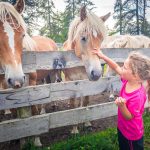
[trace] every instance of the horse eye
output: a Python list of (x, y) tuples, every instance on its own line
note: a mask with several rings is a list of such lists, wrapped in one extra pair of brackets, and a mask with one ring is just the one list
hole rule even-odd
[(25, 35), (25, 34), (23, 34), (22, 36), (24, 39)]
[(82, 37), (81, 40), (85, 42), (87, 41), (87, 38), (86, 37)]

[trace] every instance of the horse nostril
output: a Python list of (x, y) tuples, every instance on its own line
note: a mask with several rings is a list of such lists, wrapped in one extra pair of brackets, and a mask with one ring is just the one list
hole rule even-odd
[(92, 70), (91, 73), (92, 80), (96, 81), (97, 80), (99, 79), (101, 74), (98, 72)]
[(59, 67), (62, 68), (62, 64), (59, 64)]
[(12, 85), (12, 79), (10, 78), (8, 78), (7, 82), (11, 85)]
[(25, 75), (23, 76), (24, 82), (22, 83), (24, 83), (26, 78)]

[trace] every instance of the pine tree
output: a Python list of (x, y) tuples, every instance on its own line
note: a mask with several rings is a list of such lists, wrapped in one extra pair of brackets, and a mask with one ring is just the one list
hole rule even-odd
[(113, 18), (118, 20), (117, 24), (116, 22), (117, 31), (119, 31), (122, 36), (123, 32), (123, 16), (122, 15), (123, 11), (122, 0), (116, 0), (114, 7), (114, 10), (115, 14)]
[[(147, 7), (148, 9), (147, 1), (145, 0), (125, 0), (122, 4), (122, 1), (120, 0), (116, 0), (115, 6), (114, 8), (115, 14), (114, 18), (117, 20), (116, 27), (119, 32), (120, 30), (120, 34), (128, 34), (126, 33), (135, 34), (145, 34), (145, 24), (146, 20), (145, 16)], [(118, 29), (119, 27), (119, 31)]]

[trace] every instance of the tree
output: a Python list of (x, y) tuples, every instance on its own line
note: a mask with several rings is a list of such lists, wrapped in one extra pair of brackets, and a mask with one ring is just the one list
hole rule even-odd
[[(30, 6), (34, 6), (35, 4), (34, 0), (25, 0), (26, 5)], [(1, 1), (8, 2), (12, 4), (13, 6), (15, 4), (17, 0), (0, 0)]]
[(145, 34), (145, 25), (146, 17), (145, 19), (146, 10), (148, 7), (147, 2), (149, 1), (143, 0), (125, 0), (122, 4), (122, 1), (120, 0), (116, 0), (116, 1), (114, 9), (115, 13), (114, 17), (117, 21), (115, 27), (116, 25), (117, 30), (120, 31), (120, 34), (128, 34), (126, 33), (135, 34)]
[(122, 36), (123, 32), (123, 21), (122, 16), (123, 18), (122, 14), (123, 8), (122, 4), (122, 0), (116, 0), (114, 7), (114, 10), (115, 14), (113, 18), (118, 20), (117, 24), (116, 22), (117, 31), (119, 31)]

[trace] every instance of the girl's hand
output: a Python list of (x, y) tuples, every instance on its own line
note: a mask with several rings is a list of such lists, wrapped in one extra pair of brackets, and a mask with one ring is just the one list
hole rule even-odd
[(126, 99), (122, 98), (123, 97), (119, 97), (115, 100), (115, 104), (119, 107), (127, 106), (124, 104), (126, 103)]
[(103, 59), (104, 55), (101, 50), (95, 49), (91, 51), (93, 52), (92, 53), (97, 55), (99, 57)]

